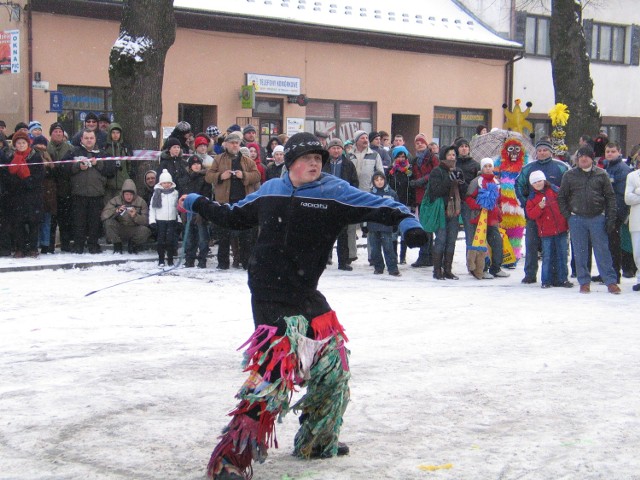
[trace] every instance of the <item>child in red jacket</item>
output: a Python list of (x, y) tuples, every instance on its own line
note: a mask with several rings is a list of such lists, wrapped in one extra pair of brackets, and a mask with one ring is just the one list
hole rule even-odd
[(526, 205), (526, 211), (528, 218), (535, 220), (542, 245), (542, 288), (549, 288), (553, 286), (569, 288), (573, 287), (573, 283), (568, 280), (567, 256), (568, 246), (567, 238), (568, 226), (567, 221), (560, 211), (557, 199), (557, 188), (546, 180), (545, 174), (539, 170), (530, 173), (529, 180), (533, 188)]

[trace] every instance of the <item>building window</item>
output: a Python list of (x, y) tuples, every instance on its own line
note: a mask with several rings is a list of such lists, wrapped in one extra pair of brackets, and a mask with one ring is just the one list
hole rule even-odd
[(469, 140), (476, 134), (476, 129), (478, 125), (490, 125), (490, 118), (488, 110), (481, 110), (461, 109), (442, 107), (435, 107), (434, 111), (433, 140), (441, 146), (445, 146), (452, 145), (454, 140), (459, 137), (463, 137)]
[(63, 104), (63, 112), (58, 115), (58, 120), (63, 126), (67, 133), (71, 136), (84, 127), (84, 120), (87, 114), (92, 112), (98, 115), (102, 113), (107, 113), (113, 122), (112, 103), (112, 92), (110, 88), (71, 86), (59, 85), (57, 90), (61, 91), (64, 97)]
[(609, 125), (603, 124), (600, 128), (600, 133), (607, 135), (609, 141), (616, 141), (622, 146), (623, 150), (626, 143), (626, 126), (622, 125)]
[(549, 28), (550, 24), (550, 18), (548, 17), (535, 16), (527, 15), (526, 20), (525, 51), (528, 55), (546, 56), (550, 56)]
[(590, 58), (595, 61), (615, 63), (625, 63), (626, 27), (622, 26), (608, 24), (594, 23), (592, 25), (590, 52)]
[(306, 108), (305, 130), (312, 133), (319, 132), (326, 133), (331, 138), (338, 137), (345, 141), (353, 138), (356, 131), (361, 130), (369, 132), (373, 129), (373, 103), (325, 101), (319, 100), (310, 100)]
[(255, 106), (253, 110), (253, 116), (258, 118), (258, 143), (266, 148), (271, 137), (277, 136), (282, 133), (282, 126), (283, 122), (282, 118), (283, 106), (282, 98), (271, 98), (266, 97), (262, 98), (256, 98)]

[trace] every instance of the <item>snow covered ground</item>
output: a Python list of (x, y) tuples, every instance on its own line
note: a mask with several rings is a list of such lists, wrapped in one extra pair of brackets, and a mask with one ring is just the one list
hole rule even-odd
[[(622, 280), (623, 295), (609, 295), (603, 285), (593, 285), (591, 295), (579, 295), (577, 288), (541, 290), (539, 285), (521, 285), (522, 266), (509, 278), (480, 282), (463, 273), (463, 243), (459, 241), (455, 270), (462, 278), (458, 281), (435, 281), (431, 270), (401, 266), (403, 277), (373, 276), (363, 249), (353, 272), (339, 272), (334, 264), (325, 273), (319, 286), (339, 315), (351, 341), (352, 395), (341, 437), (352, 448), (349, 457), (305, 462), (290, 456), (298, 419), (290, 414), (276, 430), (280, 448), (271, 450), (267, 462), (255, 466), (255, 480), (498, 479), (640, 479), (640, 422), (639, 415), (640, 367), (638, 309), (640, 296), (630, 290), (634, 280)], [(253, 331), (245, 272), (185, 269), (116, 287), (85, 298), (87, 292), (156, 271), (155, 263), (130, 263), (84, 269), (0, 273), (0, 479), (201, 479), (218, 434), (228, 421), (225, 415), (235, 403), (233, 396), (245, 377), (240, 368), (241, 353), (235, 350)], [(64, 262), (78, 256), (56, 255), (20, 263)], [(0, 258), (0, 268), (18, 261)], [(107, 252), (95, 258), (112, 259)]]

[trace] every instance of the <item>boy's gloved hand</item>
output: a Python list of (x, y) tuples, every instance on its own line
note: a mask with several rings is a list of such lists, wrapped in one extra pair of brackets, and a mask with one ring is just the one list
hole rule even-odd
[(413, 228), (406, 231), (404, 236), (404, 240), (406, 244), (409, 248), (416, 248), (421, 246), (427, 243), (428, 239), (428, 235), (426, 231), (421, 228)]

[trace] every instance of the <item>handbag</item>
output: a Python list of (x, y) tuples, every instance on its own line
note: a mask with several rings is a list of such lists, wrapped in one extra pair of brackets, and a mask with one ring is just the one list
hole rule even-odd
[(446, 207), (445, 212), (447, 218), (453, 218), (459, 216), (461, 211), (461, 200), (458, 185), (456, 182), (452, 182)]
[(446, 223), (444, 203), (442, 197), (438, 197), (435, 201), (431, 202), (429, 194), (426, 191), (419, 209), (419, 219), (422, 226), (425, 231), (433, 233), (440, 229), (445, 228)]

